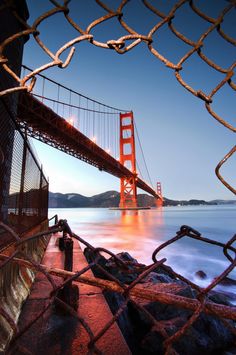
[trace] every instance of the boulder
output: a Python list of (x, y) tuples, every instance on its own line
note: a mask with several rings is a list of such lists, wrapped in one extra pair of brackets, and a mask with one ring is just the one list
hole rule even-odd
[(126, 263), (126, 268), (123, 267), (118, 264), (114, 257), (110, 257), (107, 261), (106, 264), (106, 268), (108, 272), (109, 272), (121, 282), (125, 284), (129, 284), (133, 282), (138, 276), (139, 272), (137, 268), (138, 263), (136, 259), (133, 258), (130, 254), (126, 252), (123, 252), (116, 255), (121, 260)]
[(236, 280), (232, 279), (228, 277), (226, 277), (218, 284), (225, 286), (236, 286)]
[(196, 272), (195, 275), (197, 277), (200, 279), (202, 279), (202, 280), (207, 278), (207, 276), (205, 272), (201, 270), (200, 270)]
[(169, 276), (166, 274), (159, 274), (155, 272), (151, 272), (143, 279), (142, 279), (140, 283), (150, 283), (150, 282), (154, 284), (159, 283), (169, 283), (173, 282), (173, 279)]
[[(194, 312), (174, 306), (142, 299), (138, 297), (133, 297), (128, 303), (126, 308), (118, 319), (118, 323), (133, 354), (144, 355), (164, 354), (163, 342), (166, 336), (170, 336), (176, 333), (189, 319)], [(215, 354), (231, 354), (229, 349), (233, 349), (235, 337), (219, 318), (202, 313), (199, 317), (186, 332), (173, 345), (174, 350), (182, 355)], [(196, 298), (196, 291), (183, 281), (177, 279), (173, 274), (172, 269), (164, 265), (158, 267), (155, 271), (151, 272), (139, 283), (139, 287), (157, 292), (164, 292), (182, 296), (188, 298)], [(117, 256), (126, 263), (126, 268), (122, 267), (115, 261), (113, 257), (106, 259), (102, 256), (98, 258), (98, 263), (121, 282), (125, 284), (129, 284), (137, 278), (143, 269), (133, 257), (127, 253), (119, 253)], [(105, 291), (104, 294), (113, 313), (117, 311), (125, 300), (123, 295), (109, 291)], [(230, 305), (226, 295), (212, 290), (208, 298), (215, 302)], [(89, 261), (95, 260), (95, 255), (89, 250), (85, 254)], [(108, 278), (106, 275), (101, 275), (101, 271), (94, 267), (96, 277)], [(203, 279), (208, 276), (201, 270), (195, 274), (199, 277)], [(234, 326), (234, 322), (230, 321), (230, 325)], [(153, 318), (158, 322), (155, 325)]]
[[(84, 250), (84, 254), (87, 261), (90, 263), (94, 262), (96, 259), (96, 263), (106, 269), (106, 265), (107, 259), (101, 255), (96, 253), (94, 253), (94, 251), (87, 247)], [(91, 269), (96, 277), (102, 278), (106, 279), (107, 278), (103, 271), (97, 265), (93, 265)]]

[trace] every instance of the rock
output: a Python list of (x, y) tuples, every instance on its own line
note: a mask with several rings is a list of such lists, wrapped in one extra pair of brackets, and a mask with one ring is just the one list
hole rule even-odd
[[(218, 353), (228, 346), (233, 345), (233, 340), (234, 342), (235, 338), (231, 331), (229, 330), (219, 318), (207, 315), (203, 313), (204, 314), (201, 314), (198, 320), (194, 323), (192, 328), (196, 329), (201, 335), (203, 337), (209, 336), (210, 340), (208, 343), (209, 350), (210, 350), (215, 353)], [(233, 321), (229, 321), (230, 324), (233, 325)], [(212, 346), (211, 342), (213, 342)]]
[(227, 350), (222, 353), (222, 355), (235, 355), (236, 353), (236, 345), (235, 347), (231, 347), (227, 349)]
[[(216, 354), (220, 354), (223, 349), (233, 344), (234, 337), (219, 319), (201, 314), (199, 318), (178, 341), (173, 344), (173, 348), (181, 355)], [(140, 340), (141, 353), (150, 355), (159, 354), (165, 354), (162, 345), (164, 338), (158, 329), (152, 326), (152, 323), (146, 313), (144, 312), (133, 303), (129, 308), (129, 313), (135, 324), (136, 329), (139, 331), (146, 329), (146, 334), (142, 334), (141, 341)], [(156, 302), (147, 302), (145, 305), (142, 301), (142, 306), (151, 313), (154, 318), (158, 320), (158, 323), (169, 336), (173, 335), (176, 332), (186, 323), (192, 314), (192, 312)]]
[(133, 258), (130, 254), (126, 252), (123, 252), (116, 255), (123, 261), (128, 263), (125, 265), (128, 267), (124, 268), (118, 265), (114, 257), (109, 258), (106, 263), (106, 267), (108, 272), (109, 272), (121, 282), (126, 284), (130, 284), (131, 283), (138, 277), (139, 273), (137, 272), (137, 268), (135, 267), (138, 263), (136, 259)]
[(173, 269), (170, 267), (166, 265), (161, 265), (159, 266), (153, 271), (159, 274), (163, 274), (168, 276), (172, 278), (172, 279), (176, 279), (175, 275), (174, 277)]
[(155, 272), (151, 272), (143, 279), (142, 279), (140, 283), (151, 283), (155, 284), (158, 283), (169, 283), (173, 282), (173, 279), (169, 276), (165, 274), (159, 274)]
[[(103, 267), (105, 270), (106, 268), (106, 262), (107, 262), (106, 258), (101, 255), (98, 254), (93, 252), (94, 251), (87, 247), (84, 250), (84, 254), (89, 264), (95, 261), (96, 259), (96, 263)], [(103, 271), (97, 266), (95, 265), (91, 268), (95, 276), (98, 277), (106, 279), (107, 278)]]
[(209, 294), (209, 299), (216, 303), (221, 304), (228, 305), (226, 306), (231, 306), (232, 304), (232, 300), (236, 300), (236, 295), (234, 294), (222, 292), (215, 291), (211, 291)]
[[(166, 334), (170, 336), (176, 333), (187, 322), (194, 312), (173, 306), (158, 302), (154, 302), (136, 297), (132, 297), (127, 306), (118, 319), (118, 323), (133, 354), (140, 355), (144, 355), (164, 354), (163, 343)], [(199, 317), (179, 340), (174, 343), (173, 347), (175, 351), (182, 355), (197, 355), (220, 354), (229, 355), (233, 354), (234, 336), (219, 318), (202, 313)], [(173, 274), (172, 269), (164, 265), (160, 265), (155, 271), (148, 274), (138, 286), (156, 292), (164, 292), (182, 296), (191, 299), (196, 298), (196, 291), (183, 281), (177, 279)], [(143, 269), (139, 267), (137, 260), (127, 253), (120, 253), (117, 256), (126, 263), (127, 268), (119, 266), (112, 257), (107, 260), (100, 255), (97, 262), (101, 265), (110, 273), (123, 283), (129, 284), (136, 279)], [(123, 303), (125, 299), (122, 295), (109, 291), (103, 292), (114, 315)], [(209, 299), (217, 303), (230, 305), (228, 296), (223, 292), (210, 291)], [(90, 262), (95, 260), (96, 255), (88, 249), (85, 254)], [(104, 278), (108, 278), (96, 267), (93, 268), (95, 275)], [(202, 279), (207, 278), (207, 275), (200, 269), (195, 275)], [(225, 281), (228, 287), (229, 283), (234, 286), (234, 280), (227, 278)], [(153, 318), (157, 319), (158, 325), (153, 324)], [(230, 325), (234, 326), (234, 321), (229, 321)]]
[(206, 279), (207, 277), (206, 273), (204, 271), (200, 270), (196, 272), (195, 275), (196, 276), (200, 279)]
[(122, 261), (126, 262), (130, 262), (134, 264), (138, 264), (138, 261), (131, 256), (128, 252), (120, 252), (122, 253), (118, 253), (117, 255)]
[[(118, 318), (117, 323), (122, 332), (123, 335), (126, 341), (129, 345), (129, 347), (132, 353), (134, 353), (139, 344), (138, 344), (134, 330), (133, 324), (131, 322), (128, 311), (128, 308), (125, 308)], [(103, 293), (107, 302), (109, 305), (112, 313), (115, 314), (119, 308), (123, 305), (125, 299), (121, 294), (110, 291), (104, 291)]]
[[(206, 352), (207, 342), (206, 338), (202, 337), (194, 330), (190, 333), (188, 330), (185, 335), (178, 341), (173, 344), (174, 349), (181, 355), (199, 355), (199, 353), (204, 354), (210, 354)], [(154, 326), (148, 334), (144, 338), (141, 345), (143, 353), (151, 355), (158, 354), (164, 354), (163, 342), (164, 338), (160, 333), (159, 329)], [(173, 319), (160, 322), (159, 323), (163, 330), (169, 336), (175, 334), (179, 328), (183, 326), (187, 321), (181, 317), (178, 317)]]
[(228, 277), (226, 277), (221, 281), (220, 281), (219, 285), (228, 286), (236, 286), (236, 280), (232, 279)]
[(150, 355), (153, 354), (164, 354), (164, 350), (162, 345), (163, 343), (163, 338), (157, 331), (153, 330), (153, 331), (148, 332), (144, 337), (140, 345), (140, 354)]

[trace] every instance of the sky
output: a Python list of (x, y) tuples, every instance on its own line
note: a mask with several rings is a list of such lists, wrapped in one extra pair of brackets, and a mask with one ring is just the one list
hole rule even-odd
[[(140, 44), (124, 55), (120, 55), (114, 51), (96, 47), (86, 42), (76, 45), (75, 55), (67, 69), (52, 68), (43, 73), (47, 76), (85, 95), (109, 105), (133, 111), (148, 169), (154, 186), (158, 180), (162, 182), (163, 196), (173, 199), (232, 199), (236, 197), (220, 183), (214, 172), (216, 165), (235, 144), (235, 138), (232, 132), (219, 123), (207, 112), (204, 102), (191, 94), (178, 83), (172, 69), (168, 68), (151, 53), (145, 44)], [(50, 191), (65, 193), (77, 193), (90, 196), (109, 190), (119, 190), (119, 179), (44, 144), (34, 140), (34, 145), (50, 183)], [(181, 74), (184, 80), (194, 88), (209, 93), (225, 76), (211, 68), (195, 54), (184, 65)], [(67, 23), (62, 14), (57, 14), (45, 21), (39, 26), (40, 38), (54, 52), (64, 43), (78, 35)], [(124, 18), (128, 24), (142, 34), (147, 34), (157, 21), (157, 17), (153, 14), (138, 0), (131, 0), (124, 11)], [(217, 33), (213, 32), (205, 42), (203, 53), (226, 69), (235, 61), (235, 48), (220, 37)], [(197, 40), (209, 25), (190, 10), (189, 5), (185, 4), (177, 12), (173, 23), (176, 29), (193, 40)], [(154, 37), (154, 46), (160, 53), (176, 63), (190, 48), (174, 36), (166, 25)], [(93, 0), (71, 2), (71, 17), (84, 29), (93, 20), (105, 13)], [(216, 96), (212, 107), (235, 126), (235, 92), (225, 85)], [(49, 59), (31, 37), (25, 46), (23, 63), (32, 69), (47, 63)], [(91, 32), (97, 40), (102, 41), (119, 38), (125, 33), (115, 18), (94, 28)], [(27, 0), (30, 16), (29, 23), (32, 24), (34, 19), (54, 6), (47, 0)], [(223, 0), (213, 1), (199, 1), (194, 2), (210, 16), (215, 16), (229, 3)], [(235, 186), (236, 159), (234, 155), (221, 169), (222, 174), (227, 181)], [(236, 11), (232, 11), (227, 17), (222, 25), (225, 32), (235, 39), (236, 35), (235, 17)], [(175, 1), (151, 1), (156, 4), (165, 12), (169, 10)], [(106, 2), (110, 6), (116, 8), (120, 1), (111, 0)], [(141, 158), (138, 152), (137, 161)]]

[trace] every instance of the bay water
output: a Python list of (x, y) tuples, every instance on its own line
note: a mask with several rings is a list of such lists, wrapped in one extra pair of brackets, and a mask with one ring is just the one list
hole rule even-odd
[[(152, 254), (155, 249), (164, 242), (173, 237), (182, 225), (187, 225), (199, 231), (203, 237), (210, 238), (223, 243), (227, 242), (236, 232), (236, 205), (216, 205), (208, 206), (164, 207), (160, 209), (129, 211), (112, 210), (103, 208), (58, 208), (49, 210), (49, 217), (58, 214), (59, 218), (67, 220), (73, 232), (80, 236), (94, 246), (106, 248), (115, 253), (126, 251), (128, 252), (141, 263), (148, 264), (152, 263)], [(207, 286), (212, 279), (220, 274), (230, 263), (224, 255), (222, 248), (208, 244), (186, 237), (165, 248), (157, 255), (157, 259), (167, 258), (166, 264), (172, 267), (174, 270), (202, 286)], [(199, 280), (194, 274), (199, 270), (204, 271), (207, 275), (206, 280)], [(218, 289), (226, 289), (231, 292), (236, 292), (236, 286), (231, 286), (230, 289), (222, 286), (217, 286)], [(236, 269), (230, 273), (229, 277), (236, 279)], [(234, 257), (233, 253), (229, 254)]]

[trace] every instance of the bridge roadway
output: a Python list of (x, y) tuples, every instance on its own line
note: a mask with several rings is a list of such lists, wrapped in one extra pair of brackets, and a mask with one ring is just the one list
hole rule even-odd
[[(119, 178), (133, 176), (132, 172), (83, 134), (65, 120), (51, 109), (45, 105), (31, 94), (23, 92), (19, 94), (17, 121), (19, 125), (23, 128), (27, 130), (28, 135), (83, 161), (91, 165), (96, 167), (101, 171), (105, 171)], [(147, 192), (156, 198), (161, 198), (154, 189), (153, 189), (141, 179), (137, 176), (137, 187)]]

